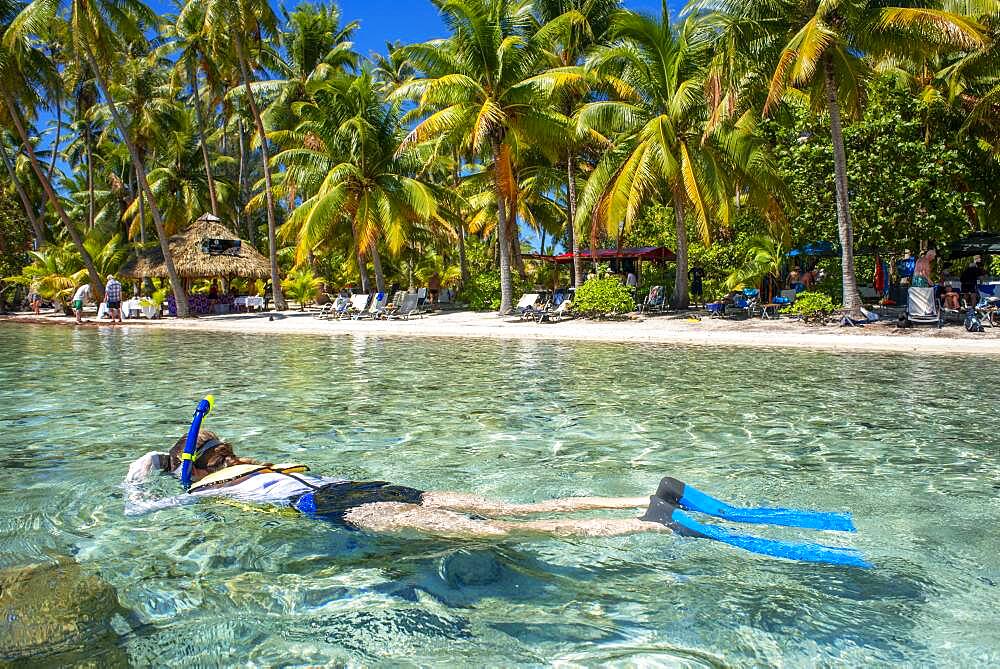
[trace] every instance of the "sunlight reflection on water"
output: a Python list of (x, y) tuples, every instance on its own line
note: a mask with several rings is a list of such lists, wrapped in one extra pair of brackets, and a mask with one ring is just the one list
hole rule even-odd
[[(990, 359), (497, 341), (251, 336), (0, 326), (0, 426), (1, 434), (0, 567), (70, 554), (99, 572), (148, 626), (121, 641), (134, 664), (212, 664), (227, 656), (253, 665), (310, 665), (334, 662), (444, 665), (579, 664), (713, 666), (850, 664), (986, 665), (1000, 663), (1000, 542), (992, 530), (1000, 516), (999, 432), (985, 425), (997, 406), (1000, 364)], [(854, 536), (823, 535), (823, 542), (857, 546), (877, 567), (867, 571), (800, 564), (758, 557), (719, 544), (660, 536), (502, 544), (365, 536), (293, 515), (254, 513), (212, 502), (125, 518), (119, 485), (129, 462), (149, 449), (164, 449), (185, 430), (195, 403), (205, 392), (215, 392), (219, 405), (206, 424), (263, 461), (306, 461), (315, 471), (357, 479), (378, 478), (426, 489), (465, 490), (522, 502), (562, 495), (639, 495), (651, 493), (661, 475), (671, 474), (734, 502), (851, 510), (860, 532)], [(799, 530), (754, 528), (776, 538), (802, 537)], [(161, 480), (163, 494), (176, 492), (176, 483)]]

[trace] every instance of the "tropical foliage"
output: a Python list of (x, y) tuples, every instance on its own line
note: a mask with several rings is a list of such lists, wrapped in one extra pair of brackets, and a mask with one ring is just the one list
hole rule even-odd
[[(0, 148), (3, 206), (16, 208), (19, 235), (4, 234), (4, 256), (20, 266), (4, 271), (18, 291), (36, 281), (51, 298), (88, 279), (99, 294), (103, 278), (135, 251), (158, 243), (165, 257), (178, 312), (185, 314), (184, 288), (172, 267), (167, 238), (210, 211), (269, 256), (274, 305), (284, 307), (283, 287), (301, 303), (321, 284), (379, 289), (439, 281), (474, 306), (507, 312), (524, 287), (575, 283), (586, 296), (587, 247), (666, 244), (678, 255), (669, 275), (647, 277), (673, 288), (673, 305), (688, 303), (688, 268), (701, 266), (709, 292), (780, 275), (786, 250), (819, 240), (837, 240), (842, 258), (826, 268), (846, 309), (858, 315), (858, 274), (869, 271), (865, 254), (944, 243), (974, 230), (1000, 230), (1000, 2), (919, 0), (898, 5), (870, 0), (693, 0), (680, 14), (631, 12), (616, 0), (434, 0), (445, 25), (440, 38), (417, 44), (387, 43), (383, 54), (359, 54), (353, 41), (361, 25), (332, 4), (303, 2), (279, 11), (263, 0), (185, 0), (172, 16), (158, 16), (139, 0), (0, 0)], [(572, 272), (532, 264), (524, 254), (564, 250), (573, 254)], [(603, 282), (595, 313), (625, 308)]]
[(635, 302), (629, 288), (624, 285), (617, 277), (612, 276), (594, 277), (589, 279), (581, 286), (576, 289), (574, 300), (574, 309), (577, 313), (591, 317), (598, 318), (621, 316), (635, 310)]

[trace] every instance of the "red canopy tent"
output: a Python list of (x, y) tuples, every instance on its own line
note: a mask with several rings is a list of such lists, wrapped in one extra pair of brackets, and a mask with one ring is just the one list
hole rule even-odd
[[(663, 247), (632, 247), (620, 249), (599, 249), (596, 254), (599, 261), (605, 261), (617, 258), (656, 262), (670, 262), (676, 260), (676, 256), (670, 249)], [(538, 260), (562, 264), (573, 263), (572, 251), (556, 255), (528, 254), (522, 255), (526, 259)], [(580, 249), (580, 257), (585, 261), (589, 261), (593, 257), (589, 249)]]

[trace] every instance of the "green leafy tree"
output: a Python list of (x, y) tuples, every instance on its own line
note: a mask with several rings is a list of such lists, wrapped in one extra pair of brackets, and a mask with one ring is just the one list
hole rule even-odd
[(417, 143), (443, 136), (464, 155), (487, 155), (491, 161), (496, 199), (501, 292), (500, 313), (507, 314), (512, 308), (513, 286), (511, 275), (510, 216), (508, 198), (514, 187), (512, 150), (518, 143), (534, 143), (536, 147), (558, 147), (567, 127), (563, 115), (545, 105), (529, 79), (541, 71), (544, 61), (543, 41), (538, 38), (530, 3), (510, 0), (434, 0), (451, 32), (450, 38), (403, 47), (402, 54), (422, 74), (399, 88), (395, 94), (398, 99), (414, 99), (417, 103), (416, 116), (420, 119), (408, 137), (408, 143)]
[[(990, 163), (989, 154), (971, 143), (954, 141), (961, 124), (960, 117), (927, 138), (921, 104), (904, 90), (895, 89), (883, 82), (869, 87), (866, 93), (868, 103), (859, 119), (843, 129), (844, 148), (853, 158), (846, 168), (852, 195), (851, 214), (857, 248), (867, 251), (898, 251), (917, 248), (921, 240), (943, 241), (958, 238), (979, 227), (977, 210), (987, 201), (998, 198), (1000, 171)], [(771, 124), (780, 170), (789, 185), (796, 211), (793, 221), (795, 247), (813, 241), (838, 239), (838, 223), (835, 197), (834, 154), (828, 126), (803, 110), (793, 110), (790, 124)]]
[(699, 0), (689, 6), (694, 10), (721, 13), (731, 44), (739, 44), (740, 69), (749, 69), (752, 81), (767, 79), (763, 113), (772, 114), (791, 93), (805, 97), (815, 111), (825, 110), (829, 114), (833, 154), (838, 232), (842, 250), (843, 300), (846, 311), (854, 318), (862, 318), (854, 261), (854, 228), (852, 223), (842, 113), (854, 119), (860, 114), (865, 83), (871, 76), (875, 64), (883, 60), (912, 58), (954, 47), (977, 47), (985, 42), (978, 25), (963, 16), (943, 11), (934, 0), (896, 7), (882, 1), (835, 0)]
[(289, 218), (282, 230), (283, 238), (295, 240), (298, 263), (333, 234), (337, 226), (346, 220), (349, 224), (358, 256), (371, 255), (374, 265), (378, 291), (385, 291), (385, 285), (378, 252), (378, 241), (383, 239), (392, 253), (398, 253), (404, 244), (407, 221), (427, 221), (437, 216), (435, 192), (424, 182), (408, 175), (413, 171), (407, 155), (399, 153), (401, 134), (398, 111), (394, 106), (385, 105), (370, 74), (366, 72), (357, 77), (338, 77), (312, 82), (309, 87), (312, 101), (298, 106), (299, 123), (293, 133), (279, 133), (281, 142), (295, 145), (278, 154), (276, 161), (287, 168), (281, 179), (279, 192), (283, 194), (294, 185), (305, 199)]
[(618, 14), (611, 32), (614, 43), (594, 50), (587, 66), (615, 85), (618, 98), (585, 103), (577, 115), (581, 126), (608, 137), (608, 149), (589, 178), (580, 200), (579, 218), (603, 229), (614, 238), (631, 227), (649, 203), (666, 194), (675, 216), (676, 267), (673, 303), (681, 309), (688, 306), (688, 246), (686, 215), (690, 212), (703, 242), (708, 243), (713, 220), (728, 225), (737, 184), (763, 208), (773, 212), (780, 209), (772, 194), (784, 193), (762, 141), (747, 127), (718, 124), (710, 129), (706, 124), (704, 65), (707, 61), (709, 44), (701, 35), (693, 18), (673, 28), (665, 2), (659, 19), (628, 12)]
[(23, 109), (32, 114), (51, 91), (60, 87), (55, 65), (35, 43), (34, 36), (48, 34), (56, 6), (44, 2), (34, 3), (26, 7), (8, 0), (0, 8), (0, 19), (3, 23), (0, 39), (0, 92), (5, 106), (6, 116), (2, 123), (13, 127), (22, 144), (35, 174), (56, 213), (81, 256), (96, 295), (103, 294), (103, 282), (83, 244), (83, 237), (64, 209), (53, 187), (49, 176), (41, 166), (28, 133)]
[(204, 2), (204, 29), (210, 37), (213, 52), (219, 60), (235, 62), (238, 66), (245, 97), (251, 112), (261, 153), (261, 167), (264, 183), (263, 193), (266, 206), (268, 233), (268, 242), (273, 300), (277, 311), (287, 307), (281, 291), (276, 232), (277, 228), (270, 156), (267, 134), (260, 109), (253, 86), (255, 79), (252, 66), (255, 47), (258, 53), (264, 53), (263, 40), (270, 38), (275, 41), (278, 37), (277, 18), (268, 0), (188, 0), (192, 3)]
[(300, 268), (290, 272), (284, 281), (284, 288), (287, 295), (292, 299), (299, 303), (300, 311), (304, 311), (307, 304), (315, 300), (319, 293), (323, 284), (323, 279), (318, 277), (308, 268)]

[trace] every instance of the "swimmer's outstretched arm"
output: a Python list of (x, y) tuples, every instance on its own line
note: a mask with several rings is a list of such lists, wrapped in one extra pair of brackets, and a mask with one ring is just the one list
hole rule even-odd
[(430, 491), (423, 494), (422, 503), (424, 507), (449, 510), (498, 517), (527, 515), (541, 513), (572, 513), (582, 511), (606, 509), (636, 509), (645, 508), (649, 502), (649, 497), (630, 497), (622, 498), (600, 497), (576, 497), (552, 499), (534, 503), (517, 504), (466, 493), (441, 491)]

